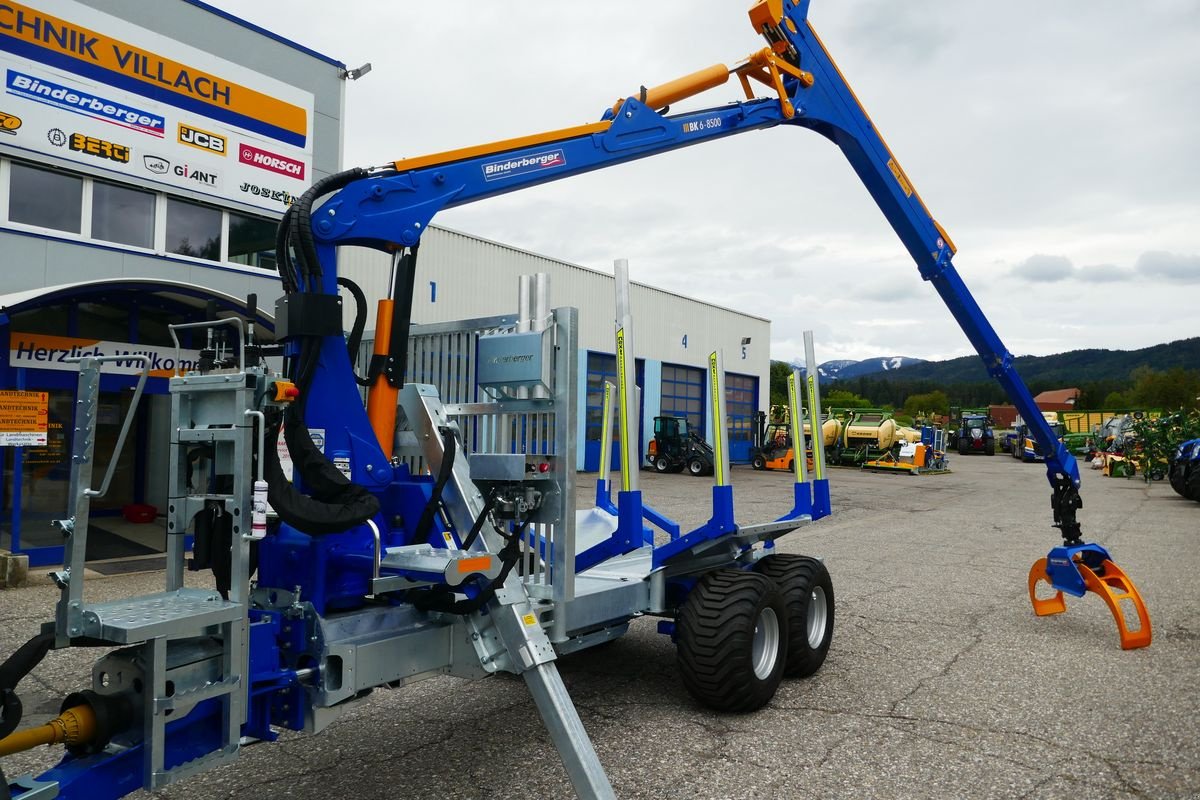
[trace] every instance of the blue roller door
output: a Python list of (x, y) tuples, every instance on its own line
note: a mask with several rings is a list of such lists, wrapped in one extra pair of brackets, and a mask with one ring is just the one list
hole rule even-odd
[[(584, 470), (591, 472), (598, 470), (600, 465), (600, 445), (602, 430), (604, 382), (618, 385), (616, 355), (589, 351), (587, 357), (587, 374), (585, 410)], [(611, 465), (613, 469), (619, 469), (620, 462), (618, 409), (614, 408)], [(644, 360), (636, 359), (635, 383), (640, 387), (644, 382)], [(642, 410), (640, 403), (636, 413), (639, 448), (642, 442), (641, 428)]]
[(725, 380), (726, 408), (728, 424), (728, 437), (731, 462), (747, 463), (751, 460), (750, 451), (752, 443), (754, 419), (758, 408), (758, 391), (759, 381), (758, 377), (726, 372)]

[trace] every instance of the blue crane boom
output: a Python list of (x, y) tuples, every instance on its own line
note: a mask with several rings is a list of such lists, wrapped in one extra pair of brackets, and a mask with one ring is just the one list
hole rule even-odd
[[(933, 217), (807, 19), (808, 0), (763, 0), (750, 11), (752, 23), (771, 45), (731, 69), (717, 65), (616, 103), (597, 123), (388, 164), (351, 181), (311, 216), (315, 241), (328, 247), (352, 244), (388, 250), (418, 245), (421, 235), (439, 211), (506, 193), (745, 132), (785, 125), (807, 128), (824, 136), (838, 146), (917, 264), (921, 276), (932, 283), (988, 369), (1034, 432), (1045, 457), (1055, 521), (1067, 546), (1080, 545), (1081, 533), (1075, 512), (1080, 506), (1078, 464), (1049, 428), (1012, 363), (1012, 357), (953, 266), (954, 243)], [(742, 81), (748, 100), (670, 116), (663, 106), (724, 82), (731, 74)], [(752, 98), (751, 79), (775, 89), (775, 98)], [(325, 277), (324, 292), (336, 293), (334, 271)]]

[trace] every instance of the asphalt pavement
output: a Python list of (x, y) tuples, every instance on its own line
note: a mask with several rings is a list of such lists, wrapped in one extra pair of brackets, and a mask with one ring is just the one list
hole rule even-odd
[[(824, 557), (836, 587), (836, 628), (827, 662), (812, 678), (785, 682), (766, 709), (747, 715), (720, 715), (697, 706), (680, 684), (671, 640), (657, 633), (654, 620), (636, 620), (625, 638), (560, 660), (560, 669), (619, 798), (1200, 798), (1200, 596), (1193, 581), (1200, 572), (1200, 504), (1181, 499), (1164, 484), (1103, 477), (1085, 469), (1083, 521), (1086, 538), (1104, 544), (1141, 590), (1152, 616), (1154, 641), (1147, 649), (1121, 651), (1114, 621), (1099, 597), (1068, 598), (1068, 613), (1039, 619), (1032, 612), (1025, 586), (1030, 565), (1060, 541), (1050, 525), (1049, 491), (1043, 467), (1000, 456), (953, 457), (951, 474), (915, 476), (832, 470), (833, 515), (781, 539), (780, 550)], [(246, 747), (236, 763), (175, 785), (155, 795), (180, 800), (288, 798), (567, 798), (572, 794), (563, 769), (520, 678), (496, 676), (476, 682), (440, 677), (405, 689), (376, 691), (317, 737), (285, 733), (279, 742)], [(29, 724), (46, 720), (66, 692), (88, 686), (94, 651), (54, 652), (21, 686)], [(56, 590), (41, 578), (28, 588), (0, 592), (0, 653), (8, 654), (51, 616)], [(710, 479), (641, 473), (645, 499), (690, 527), (708, 518)], [(734, 469), (738, 520), (770, 521), (791, 507), (790, 476)], [(89, 598), (104, 599), (157, 589), (162, 573), (92, 579)], [(51, 765), (57, 754), (45, 749), (4, 759), (9, 776)], [(579, 496), (590, 504), (593, 479), (580, 475)]]

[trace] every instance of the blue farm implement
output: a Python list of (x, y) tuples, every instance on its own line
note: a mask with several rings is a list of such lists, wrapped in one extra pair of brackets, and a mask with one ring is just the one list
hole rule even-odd
[[(480, 677), (499, 671), (521, 675), (581, 798), (613, 798), (612, 788), (557, 670), (555, 658), (620, 637), (635, 617), (653, 616), (676, 643), (680, 680), (699, 701), (715, 709), (745, 711), (767, 704), (785, 675), (803, 677), (821, 667), (834, 631), (834, 593), (829, 574), (818, 559), (773, 554), (773, 541), (830, 513), (823, 449), (815, 448), (811, 481), (803, 459), (795, 458), (794, 509), (777, 520), (741, 522), (735, 514), (724, 425), (714, 426), (712, 508), (708, 521), (690, 531), (654, 510), (641, 496), (632, 409), (637, 409), (628, 297), (618, 297), (616, 406), (622, 417), (621, 483), (614, 503), (605, 492), (591, 509), (575, 509), (578, 313), (549, 305), (543, 280), (522, 281), (515, 315), (419, 327), (409, 321), (421, 235), (441, 210), (694, 145), (773, 127), (813, 130), (839, 148), (914, 260), (1043, 446), (1054, 521), (1064, 540), (1030, 575), (1068, 593), (1098, 592), (1109, 604), (1140, 597), (1100, 547), (1082, 542), (1078, 467), (1042, 418), (1005, 348), (951, 262), (956, 248), (926, 207), (808, 21), (809, 0), (761, 0), (749, 12), (753, 29), (767, 44), (732, 67), (718, 65), (621, 99), (585, 125), (335, 174), (319, 180), (283, 214), (276, 249), (284, 296), (276, 303), (277, 349), (259, 347), (239, 318), (200, 323), (208, 340), (197, 369), (173, 378), (166, 584), (155, 594), (96, 603), (83, 600), (84, 554), (91, 488), (101, 358), (81, 361), (70, 508), (61, 524), (70, 566), (54, 575), (62, 593), (54, 621), (0, 667), (0, 736), (9, 737), (21, 718), (16, 686), (49, 650), (82, 645), (110, 647), (94, 666), (92, 690), (68, 696), (53, 730), (0, 739), (0, 755), (49, 740), (67, 743), (59, 766), (11, 785), (14, 798), (109, 800), (142, 788), (152, 791), (237, 758), (244, 737), (271, 741), (283, 728), (317, 733), (376, 686), (402, 686), (439, 674)], [(394, 254), (393, 296), (382, 301), (369, 374), (356, 377), (341, 325), (337, 247), (359, 245)], [(668, 114), (681, 101), (735, 77), (746, 97), (726, 105)], [(810, 430), (820, 427), (819, 387), (812, 372), (802, 386), (793, 374), (791, 421), (801, 426), (800, 398), (807, 396)], [(720, 354), (710, 355), (712, 419), (726, 419)], [(187, 537), (196, 537), (191, 566), (214, 572), (213, 590), (184, 585)], [(213, 465), (205, 477), (189, 475), (189, 458), (202, 447)], [(1141, 634), (1122, 646), (1149, 644), (1149, 620), (1143, 613)], [(268, 367), (269, 355), (285, 358), (283, 374)], [(282, 435), (292, 464), (277, 457)], [(371, 386), (364, 409), (359, 384)]]

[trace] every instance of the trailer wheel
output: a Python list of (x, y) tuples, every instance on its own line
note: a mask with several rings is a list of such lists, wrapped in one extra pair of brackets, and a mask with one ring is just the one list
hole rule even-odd
[(766, 462), (763, 456), (760, 454), (754, 456), (752, 460), (752, 468), (756, 470), (764, 470), (766, 466)]
[(789, 622), (787, 605), (779, 588), (764, 575), (733, 569), (721, 569), (706, 574), (691, 591), (677, 619), (677, 660), (683, 684), (699, 703), (719, 711), (746, 712), (757, 710), (770, 701), (782, 680), (787, 661)]
[(706, 470), (706, 464), (700, 457), (694, 457), (689, 460), (687, 467), (690, 474), (694, 476), (700, 476), (704, 474)]
[(833, 636), (835, 599), (831, 578), (823, 563), (811, 557), (787, 554), (773, 554), (761, 559), (754, 567), (755, 571), (771, 579), (783, 594), (789, 614), (789, 642), (785, 672), (786, 677), (807, 677), (818, 671), (826, 658)]
[(662, 473), (667, 473), (670, 469), (670, 465), (665, 456), (657, 456), (654, 461), (654, 467), (657, 472)]

